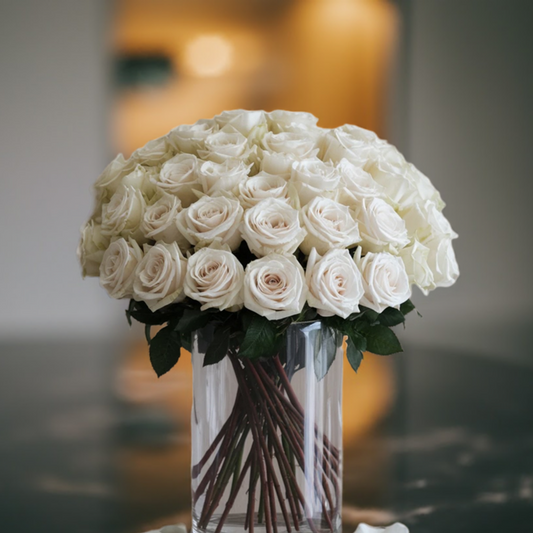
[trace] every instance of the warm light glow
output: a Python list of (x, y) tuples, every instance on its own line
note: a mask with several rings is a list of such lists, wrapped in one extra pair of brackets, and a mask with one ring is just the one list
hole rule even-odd
[(189, 42), (186, 46), (184, 52), (184, 66), (189, 74), (200, 77), (212, 77), (219, 76), (227, 72), (231, 66), (233, 61), (233, 46), (228, 40), (221, 36), (217, 35), (200, 35)]

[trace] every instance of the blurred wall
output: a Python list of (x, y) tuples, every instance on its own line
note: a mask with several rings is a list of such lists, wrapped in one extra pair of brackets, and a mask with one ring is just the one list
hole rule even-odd
[(108, 100), (106, 90), (108, 75), (105, 35), (109, 17), (109, 3), (105, 0), (0, 0), (0, 112), (0, 240), (2, 244), (0, 251), (0, 337), (26, 337), (48, 335), (89, 335), (109, 331), (113, 321), (124, 317), (103, 293), (94, 279), (82, 283), (75, 255), (79, 229), (92, 208), (91, 185), (106, 163)]
[(498, 356), (533, 360), (533, 350), (528, 339), (533, 323), (532, 231), (533, 227), (532, 131), (533, 127), (533, 33), (531, 29), (533, 6), (528, 0), (410, 0), (400, 2), (405, 26), (400, 78), (402, 101), (397, 102), (400, 127), (395, 128), (397, 144), (407, 151), (410, 159), (433, 180), (448, 205), (444, 211), (461, 238), (454, 242), (462, 276), (452, 289), (439, 289), (428, 298), (415, 298), (423, 318), (411, 318), (404, 334), (412, 343), (434, 343)]

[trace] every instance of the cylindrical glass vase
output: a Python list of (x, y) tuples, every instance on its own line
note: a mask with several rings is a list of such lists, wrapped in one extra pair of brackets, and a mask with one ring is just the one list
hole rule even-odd
[(192, 352), (193, 372), (192, 446), (192, 498), (193, 533), (241, 533), (248, 530), (252, 533), (282, 533), (293, 531), (316, 533), (339, 533), (341, 529), (342, 473), (342, 335), (315, 321), (290, 325), (285, 344), (273, 357), (257, 360), (244, 359), (230, 353), (217, 364), (203, 367), (206, 350), (212, 340), (209, 329), (200, 330), (194, 335)]

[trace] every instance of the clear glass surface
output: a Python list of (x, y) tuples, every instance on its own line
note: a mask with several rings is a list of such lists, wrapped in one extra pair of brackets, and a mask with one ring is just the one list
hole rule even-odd
[(211, 341), (209, 328), (197, 332), (193, 341), (192, 476), (193, 527), (195, 533), (241, 532), (247, 530), (262, 533), (283, 533), (294, 530), (316, 533), (338, 533), (341, 529), (342, 473), (342, 377), (343, 359), (342, 336), (317, 321), (290, 325), (285, 345), (275, 357), (263, 360), (244, 360), (230, 354), (216, 365), (203, 367), (205, 352)]

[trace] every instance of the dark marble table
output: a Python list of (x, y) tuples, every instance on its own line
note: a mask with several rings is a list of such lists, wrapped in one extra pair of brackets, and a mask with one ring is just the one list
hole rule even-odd
[[(188, 475), (189, 442), (187, 437), (186, 418), (178, 418), (168, 405), (145, 401), (142, 385), (133, 400), (121, 375), (121, 368), (128, 365), (124, 347), (95, 342), (81, 343), (4, 344), (0, 346), (0, 532), (13, 533), (138, 533), (150, 527), (188, 519), (189, 498)], [(395, 359), (398, 393), (392, 408), (368, 431), (346, 449), (345, 514), (346, 531), (353, 531), (358, 520), (379, 524), (399, 520), (407, 524), (413, 533), (500, 533), (533, 531), (533, 370), (471, 355), (432, 350), (411, 350)]]

